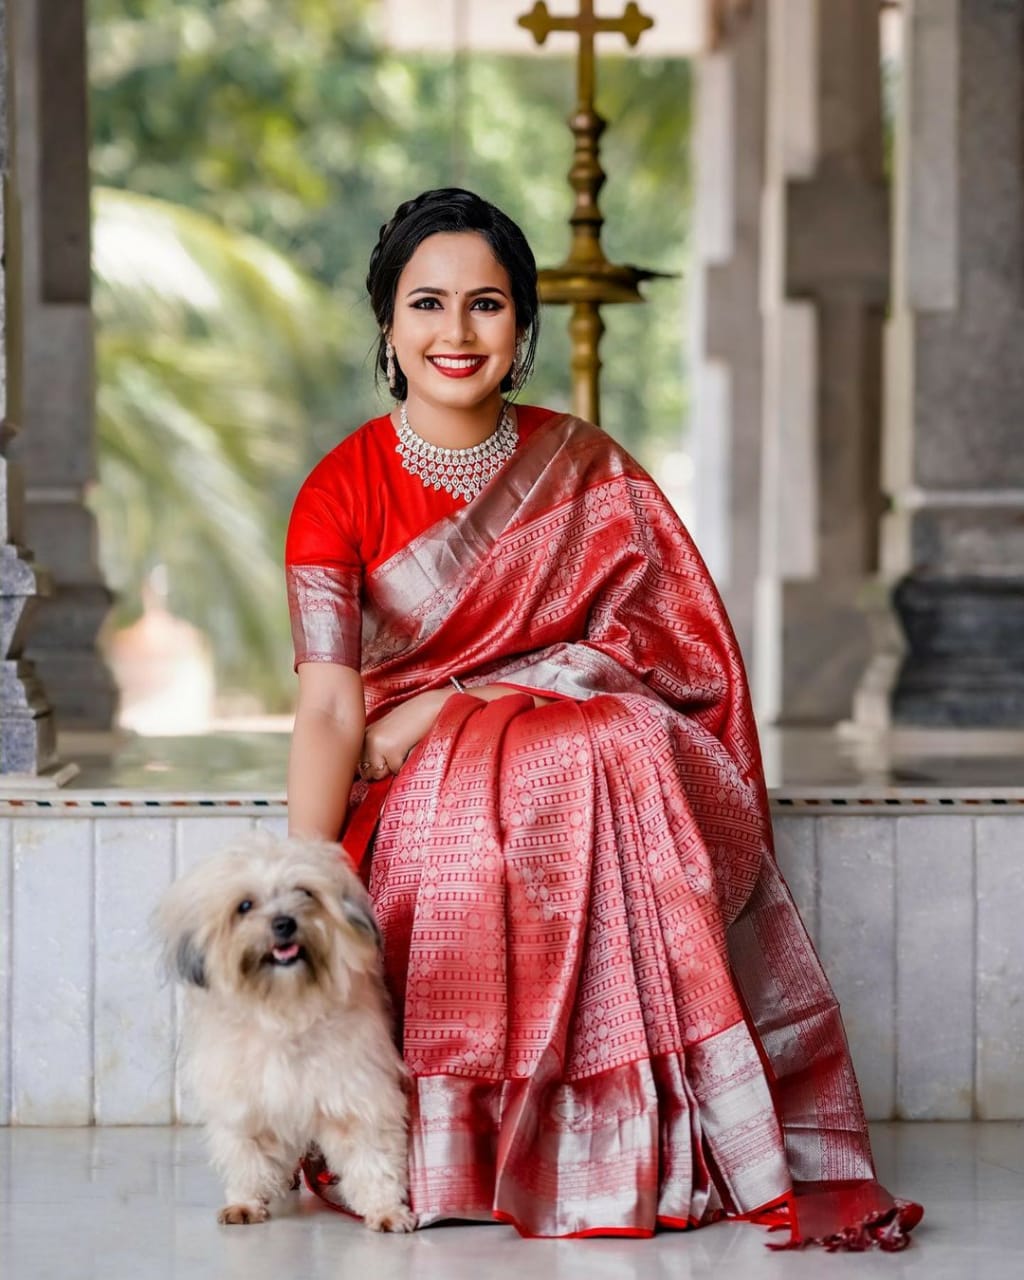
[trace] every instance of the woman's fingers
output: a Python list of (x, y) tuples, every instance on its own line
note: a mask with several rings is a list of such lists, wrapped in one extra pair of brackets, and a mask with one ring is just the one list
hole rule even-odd
[(387, 762), (382, 760), (371, 758), (372, 754), (364, 751), (364, 757), (360, 760), (358, 768), (360, 775), (366, 780), (373, 780), (383, 776), (390, 771)]

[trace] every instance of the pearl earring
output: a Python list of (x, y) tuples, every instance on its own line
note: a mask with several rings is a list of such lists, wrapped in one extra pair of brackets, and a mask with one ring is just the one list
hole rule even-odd
[(386, 369), (386, 376), (390, 390), (394, 391), (396, 384), (396, 366), (395, 362), (394, 349), (390, 339), (387, 339), (385, 347)]

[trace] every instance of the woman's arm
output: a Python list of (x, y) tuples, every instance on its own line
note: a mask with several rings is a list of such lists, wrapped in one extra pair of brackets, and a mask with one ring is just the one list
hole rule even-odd
[[(361, 757), (372, 765), (383, 764), (391, 774), (397, 773), (408, 754), (430, 730), (447, 700), (456, 694), (454, 688), (447, 687), (415, 695), (390, 711), (366, 730), (364, 748)], [(490, 701), (517, 693), (517, 689), (501, 685), (467, 687), (467, 693), (484, 701)], [(534, 695), (534, 707), (538, 706), (549, 700), (540, 695)], [(371, 770), (369, 777), (381, 777), (382, 773)]]
[(359, 760), (365, 728), (365, 711), (362, 679), (357, 670), (332, 663), (304, 662), (298, 666), (299, 694), (288, 767), (288, 813), (290, 834), (337, 841), (346, 811), (350, 790)]

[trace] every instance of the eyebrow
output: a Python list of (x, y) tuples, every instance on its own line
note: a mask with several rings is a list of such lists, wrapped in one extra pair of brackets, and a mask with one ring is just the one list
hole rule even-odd
[[(421, 286), (408, 292), (407, 297), (411, 297), (418, 294), (443, 297), (449, 296), (449, 291), (434, 286)], [(484, 286), (476, 289), (466, 291), (466, 296), (472, 298), (487, 294), (496, 294), (507, 300), (507, 294), (497, 286)]]

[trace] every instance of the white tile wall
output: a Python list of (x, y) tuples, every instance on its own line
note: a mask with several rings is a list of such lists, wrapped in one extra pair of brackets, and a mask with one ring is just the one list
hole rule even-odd
[[(1024, 1118), (1024, 815), (846, 815), (833, 812), (776, 816), (777, 855), (839, 995), (868, 1110), (873, 1118)], [(161, 982), (147, 922), (159, 895), (173, 877), (256, 825), (283, 833), (286, 820), (282, 813), (177, 816), (166, 809), (148, 815), (0, 818), (0, 1122), (49, 1125), (162, 1123), (194, 1119), (175, 1072), (173, 1047), (179, 1015), (176, 996)]]
[(10, 1115), (12, 1078), (11, 1065), (13, 1020), (11, 1007), (13, 954), (12, 924), (13, 860), (11, 845), (11, 820), (0, 818), (0, 1123), (7, 1123)]
[(977, 1079), (979, 1119), (991, 1120), (1019, 1118), (1024, 1114), (1024, 824), (1012, 817), (979, 817), (976, 836), (977, 864), (976, 928), (977, 966)]
[(895, 1107), (896, 1049), (895, 997), (895, 822), (881, 818), (839, 816), (821, 820), (818, 829), (819, 915), (818, 926), (818, 950), (826, 973), (832, 982), (840, 1004), (865, 1105), (870, 1117), (892, 1116)]
[(945, 815), (896, 819), (897, 868), (897, 1024), (899, 1037), (897, 1067), (897, 1116), (908, 1119), (928, 1118), (967, 1119), (972, 1116), (974, 1088), (975, 1003), (973, 820), (967, 816)]
[(53, 819), (15, 819), (12, 823), (14, 877), (11, 933), (13, 944), (12, 1000), (12, 1119), (23, 1124), (71, 1125), (88, 1124), (93, 1118), (94, 878), (94, 822)]
[(129, 820), (112, 818), (95, 820), (96, 879), (95, 898), (95, 946), (94, 1117), (97, 1124), (170, 1123), (173, 1117), (173, 991), (160, 985), (150, 919), (154, 904), (173, 877), (174, 822), (156, 817)]

